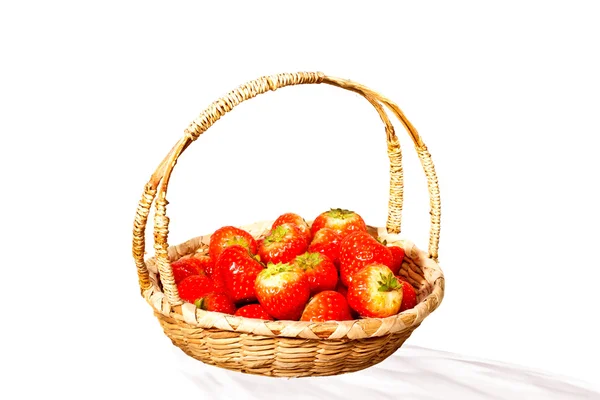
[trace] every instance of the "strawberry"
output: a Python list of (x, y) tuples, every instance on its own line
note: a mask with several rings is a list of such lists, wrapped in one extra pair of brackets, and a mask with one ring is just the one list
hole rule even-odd
[(192, 303), (210, 293), (214, 291), (213, 283), (211, 279), (206, 276), (200, 275), (191, 275), (184, 279), (177, 285), (177, 289), (182, 300)]
[(308, 246), (305, 236), (302, 233), (295, 225), (288, 223), (283, 223), (269, 231), (265, 237), (259, 242), (258, 249), (258, 253), (262, 261), (266, 263), (287, 263), (291, 261), (297, 256), (305, 252)]
[(214, 288), (214, 292), (219, 293), (224, 293), (228, 294), (228, 292), (225, 284), (224, 275), (222, 274), (220, 269), (217, 269), (218, 264), (215, 264), (211, 277), (213, 284)]
[(345, 237), (340, 244), (340, 277), (344, 284), (349, 287), (349, 285), (352, 280), (352, 275), (368, 264), (378, 263), (383, 264), (389, 267), (392, 262), (392, 256), (389, 249), (366, 232), (354, 232)]
[(253, 254), (256, 254), (257, 248), (257, 244), (254, 238), (247, 232), (239, 228), (231, 226), (227, 226), (217, 229), (211, 236), (209, 246), (209, 254), (216, 263), (222, 251), (226, 248), (235, 245), (239, 245), (245, 248)]
[(332, 261), (326, 256), (320, 253), (315, 253), (307, 252), (298, 256), (292, 261), (291, 265), (296, 267), (303, 271), (307, 277), (311, 293), (313, 295), (325, 290), (334, 290), (338, 281), (338, 273), (336, 268)]
[(342, 236), (342, 238), (351, 233), (357, 231), (367, 232), (367, 227), (362, 217), (353, 211), (337, 208), (335, 209), (331, 209), (320, 214), (313, 222), (311, 229), (313, 236), (322, 228), (328, 228), (332, 229)]
[(307, 223), (302, 217), (297, 214), (293, 213), (286, 213), (279, 216), (274, 222), (271, 228), (272, 229), (285, 223), (289, 223), (295, 225), (302, 233), (305, 237), (308, 243), (310, 243), (312, 236), (310, 227)]
[(171, 266), (175, 283), (178, 284), (183, 280), (189, 276), (198, 275), (204, 275), (204, 272), (200, 273), (196, 260), (189, 258), (182, 258), (172, 263), (171, 262)]
[(283, 320), (299, 320), (310, 295), (310, 287), (306, 275), (297, 268), (288, 264), (282, 263), (274, 264), (270, 263), (256, 278), (255, 287), (256, 296), (259, 302), (267, 312), (275, 318)]
[[(342, 295), (347, 299), (348, 289), (342, 282), (343, 281), (339, 280), (335, 290), (336, 291)], [(359, 318), (359, 314), (357, 312), (350, 308), (352, 319), (357, 319)]]
[(388, 249), (390, 250), (392, 257), (391, 265), (389, 266), (392, 271), (396, 276), (400, 270), (401, 267), (404, 259), (405, 254), (404, 249), (398, 246), (389, 246)]
[(339, 265), (339, 248), (342, 237), (335, 231), (329, 228), (320, 228), (315, 234), (308, 248), (308, 251), (313, 252), (318, 252), (330, 258), (336, 266)]
[(212, 292), (194, 302), (197, 307), (207, 311), (218, 312), (234, 315), (236, 309), (235, 305), (231, 298), (227, 294), (223, 293), (216, 293)]
[(236, 311), (234, 315), (249, 318), (261, 319), (266, 320), (274, 320), (274, 318), (266, 312), (266, 310), (259, 304), (249, 304), (240, 308)]
[(406, 279), (396, 275), (396, 279), (399, 281), (402, 286), (403, 293), (402, 304), (401, 302), (400, 312), (413, 308), (417, 305), (417, 301), (415, 289), (413, 287)]
[(241, 246), (236, 245), (227, 248), (222, 252), (216, 264), (213, 279), (220, 282), (216, 284), (221, 288), (223, 286), (234, 302), (238, 304), (257, 300), (254, 290), (254, 283), (257, 276), (265, 267), (249, 253), (247, 249)]
[(210, 256), (206, 255), (195, 255), (190, 258), (196, 261), (197, 259), (196, 263), (199, 274), (205, 274), (211, 278), (213, 272), (214, 266), (214, 260)]
[(383, 318), (391, 316), (398, 313), (401, 306), (403, 295), (402, 286), (387, 265), (379, 264), (370, 264), (354, 274), (353, 278), (348, 287), (347, 301), (351, 308), (355, 310), (361, 317), (379, 318)]
[(336, 291), (328, 290), (320, 292), (313, 297), (306, 306), (303, 312), (300, 320), (303, 321), (319, 322), (353, 320), (351, 312), (345, 297)]
[(338, 280), (335, 290), (341, 294), (345, 297), (347, 297), (348, 290), (341, 280)]

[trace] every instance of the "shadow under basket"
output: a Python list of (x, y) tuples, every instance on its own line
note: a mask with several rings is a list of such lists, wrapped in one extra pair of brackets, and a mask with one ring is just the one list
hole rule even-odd
[[(291, 74), (287, 73), (263, 77), (246, 83), (212, 104), (193, 121), (180, 139), (160, 164), (145, 187), (134, 221), (133, 250), (142, 295), (151, 306), (165, 333), (175, 345), (190, 356), (207, 364), (242, 372), (277, 377), (326, 376), (358, 371), (379, 363), (395, 352), (422, 322), (441, 303), (444, 293), (444, 277), (438, 262), (438, 253), (440, 226), (440, 201), (438, 183), (431, 157), (421, 138), (399, 108), (390, 100), (359, 84), (346, 80), (327, 76), (322, 73), (301, 72)], [(267, 321), (205, 311), (180, 299), (173, 277), (171, 263), (181, 258), (208, 253), (210, 235), (200, 236), (176, 246), (169, 246), (167, 242), (169, 220), (166, 214), (166, 195), (169, 179), (178, 158), (186, 148), (219, 119), (241, 102), (263, 93), (287, 86), (323, 83), (360, 93), (375, 109), (384, 123), (390, 162), (390, 194), (386, 227), (368, 227), (372, 235), (405, 249), (405, 258), (399, 273), (416, 289), (418, 304), (413, 308), (386, 318), (365, 318), (349, 321), (310, 322), (298, 321)], [(403, 196), (403, 178), (400, 145), (384, 106), (402, 122), (414, 143), (427, 179), (430, 198), (431, 216), (429, 251), (425, 252), (399, 235)], [(145, 232), (150, 209), (155, 203), (154, 224), (154, 257), (145, 260)], [(273, 221), (264, 221), (241, 227), (257, 238), (269, 230)]]

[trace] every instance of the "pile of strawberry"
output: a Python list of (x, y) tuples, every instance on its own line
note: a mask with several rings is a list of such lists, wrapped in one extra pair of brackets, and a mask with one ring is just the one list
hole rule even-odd
[(369, 234), (363, 218), (355, 212), (341, 209), (332, 209), (320, 214), (310, 227), (300, 215), (292, 213), (283, 214), (273, 223), (270, 230), (257, 239), (240, 228), (228, 226), (217, 229), (211, 236), (208, 255), (195, 255), (172, 262), (173, 275), (181, 298), (204, 310), (267, 320), (295, 320), (319, 322), (333, 320), (340, 321), (366, 317), (384, 318), (414, 307), (416, 303), (415, 289), (398, 274), (404, 258), (402, 247), (387, 246)]

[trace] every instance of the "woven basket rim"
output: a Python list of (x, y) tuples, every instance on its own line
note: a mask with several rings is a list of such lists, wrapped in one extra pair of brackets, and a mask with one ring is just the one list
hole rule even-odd
[[(361, 318), (356, 320), (317, 322), (276, 320), (278, 321), (267, 321), (202, 310), (189, 303), (173, 306), (169, 304), (167, 298), (158, 286), (156, 279), (157, 270), (154, 257), (148, 258), (145, 263), (152, 276), (152, 286), (143, 292), (143, 296), (156, 312), (184, 321), (193, 326), (208, 329), (213, 328), (224, 331), (253, 334), (269, 337), (287, 337), (294, 338), (355, 340), (381, 336), (413, 328), (418, 325), (439, 306), (443, 298), (445, 281), (439, 263), (430, 258), (412, 242), (399, 235), (387, 233), (386, 228), (369, 226), (370, 230), (389, 244), (398, 245), (404, 248), (407, 257), (422, 268), (423, 276), (429, 285), (429, 293), (419, 301), (416, 307), (386, 318)], [(183, 243), (169, 247), (169, 257), (172, 261), (193, 254), (200, 246), (208, 244), (210, 234), (195, 237)], [(273, 224), (272, 219), (238, 227), (248, 231), (256, 238)]]

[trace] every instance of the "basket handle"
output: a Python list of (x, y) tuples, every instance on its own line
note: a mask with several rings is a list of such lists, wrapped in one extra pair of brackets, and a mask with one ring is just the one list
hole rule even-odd
[(327, 76), (322, 73), (301, 72), (292, 74), (287, 73), (264, 77), (246, 83), (210, 105), (185, 131), (184, 135), (175, 145), (160, 164), (146, 185), (138, 207), (134, 224), (133, 253), (138, 271), (140, 287), (143, 291), (151, 286), (147, 268), (144, 260), (145, 246), (145, 229), (151, 205), (156, 197), (156, 210), (154, 220), (154, 243), (157, 264), (163, 285), (164, 292), (170, 304), (177, 305), (182, 303), (177, 291), (168, 257), (168, 246), (167, 242), (169, 219), (166, 215), (166, 194), (170, 176), (178, 158), (189, 145), (225, 114), (244, 101), (266, 92), (291, 85), (325, 83), (358, 93), (367, 99), (375, 108), (386, 127), (386, 136), (390, 161), (390, 194), (386, 227), (390, 233), (400, 233), (403, 192), (403, 177), (401, 161), (401, 149), (393, 128), (381, 104), (385, 105), (402, 123), (411, 136), (428, 180), (431, 211), (431, 222), (429, 248), (429, 256), (437, 260), (440, 228), (440, 200), (437, 179), (430, 154), (415, 129), (395, 103), (362, 85), (346, 80)]

